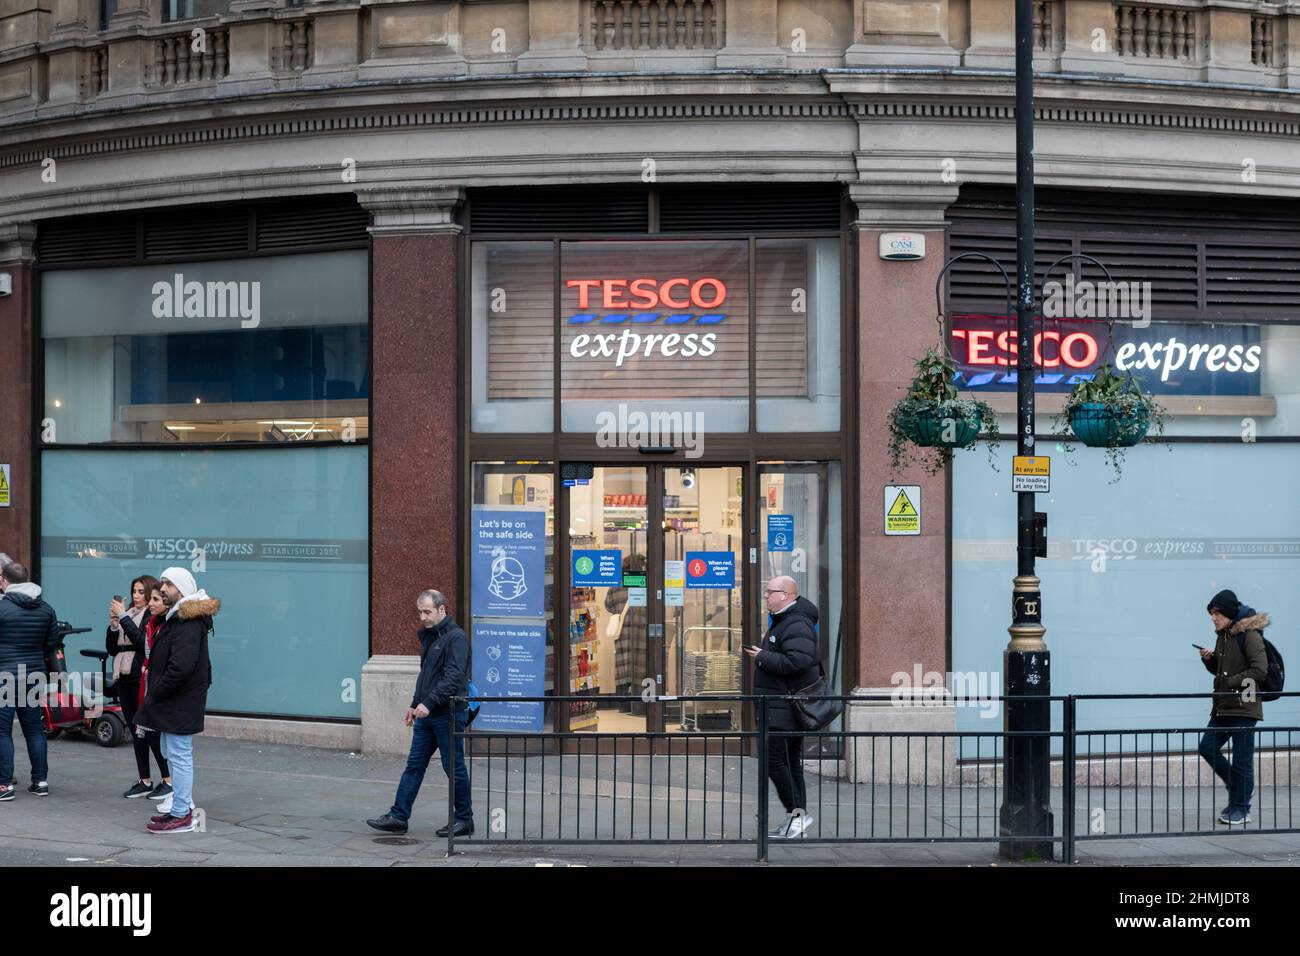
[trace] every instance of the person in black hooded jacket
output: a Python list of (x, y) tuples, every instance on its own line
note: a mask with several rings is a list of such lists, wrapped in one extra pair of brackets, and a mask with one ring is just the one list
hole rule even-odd
[(0, 602), (0, 675), (18, 698), (12, 701), (0, 700), (0, 801), (12, 800), (15, 792), (12, 721), (16, 711), (23, 732), (31, 765), (32, 781), (27, 791), (39, 796), (47, 795), (48, 751), (40, 707), (26, 706), (33, 677), (42, 684), (49, 656), (59, 642), (57, 615), (53, 608), (41, 598), (41, 588), (30, 581), (26, 567), (16, 562), (11, 562), (0, 568), (0, 591), (5, 592)]
[[(754, 690), (757, 695), (786, 696), (811, 684), (820, 676), (816, 628), (819, 615), (815, 605), (799, 595), (796, 580), (787, 576), (777, 576), (770, 581), (765, 591), (765, 603), (771, 615), (771, 623), (761, 648), (747, 647), (746, 652), (755, 662)], [(806, 790), (802, 766), (803, 736), (780, 736), (768, 738), (768, 772), (786, 811), (786, 819), (771, 829), (771, 836), (798, 837), (812, 825), (814, 819), (806, 814)], [(767, 701), (769, 731), (800, 731), (790, 700)]]

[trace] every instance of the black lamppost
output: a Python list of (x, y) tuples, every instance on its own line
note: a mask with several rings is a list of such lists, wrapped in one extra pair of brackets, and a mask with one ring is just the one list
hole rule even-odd
[[(1053, 823), (1049, 800), (1050, 772), (1050, 701), (1043, 700), (1015, 701), (1015, 697), (1044, 697), (1050, 694), (1050, 657), (1044, 638), (1040, 586), (1035, 567), (1036, 524), (1034, 492), (1017, 492), (1017, 574), (1013, 582), (1011, 639), (1003, 654), (1005, 732), (1041, 732), (1044, 736), (1007, 736), (1004, 740), (1004, 800), (1000, 810), (1000, 835), (1008, 837), (1045, 837), (1043, 841), (1007, 840), (999, 845), (1002, 857), (1051, 859)], [(1016, 61), (1015, 65), (1017, 252), (1017, 455), (1035, 454), (1034, 295), (1033, 29), (1031, 0), (1015, 0)]]

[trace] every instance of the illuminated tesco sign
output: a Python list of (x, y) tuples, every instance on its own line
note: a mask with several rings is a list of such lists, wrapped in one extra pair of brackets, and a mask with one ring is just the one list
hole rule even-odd
[[(660, 281), (652, 278), (643, 277), (630, 279), (593, 278), (589, 279), (571, 279), (566, 282), (567, 287), (578, 289), (578, 308), (631, 309), (643, 310), (664, 307), (676, 310), (691, 309), (711, 310), (719, 307), (726, 301), (727, 287), (720, 279), (708, 277), (692, 280), (685, 277), (676, 277)], [(599, 298), (600, 306), (592, 306), (593, 298)]]
[[(726, 303), (728, 289), (722, 279), (677, 277), (660, 280), (648, 277), (633, 278), (584, 278), (566, 280), (566, 287), (576, 290), (578, 309), (602, 309), (575, 313), (566, 320), (569, 326), (713, 326), (727, 321), (726, 313), (714, 311)], [(575, 358), (613, 357), (616, 369), (635, 356), (676, 358), (709, 357), (716, 351), (716, 331), (638, 331), (625, 327), (619, 332), (585, 332), (575, 335), (569, 344), (569, 354)]]
[[(1088, 333), (1076, 332), (1065, 334), (1049, 330), (1034, 335), (1034, 363), (1044, 368), (1057, 368), (1063, 365), (1076, 369), (1089, 369), (1096, 363), (1101, 351), (1097, 339)], [(1018, 356), (1018, 342), (1006, 331), (970, 328), (952, 330), (953, 338), (966, 342), (967, 356), (964, 363), (973, 366), (1010, 366), (1016, 363)]]
[[(1186, 344), (1175, 335), (1164, 341), (1127, 342), (1119, 345), (1113, 363), (1119, 371), (1159, 371), (1160, 382), (1167, 382), (1174, 372), (1242, 373), (1250, 374), (1260, 370), (1263, 346), (1257, 344)], [(1046, 330), (1034, 336), (1034, 362), (1039, 368), (1089, 370), (1096, 366), (1103, 350), (1096, 336), (1084, 331), (1065, 332)], [(969, 327), (952, 330), (953, 340), (965, 344), (964, 357), (958, 348), (956, 357), (960, 364), (971, 367), (991, 366), (1014, 367), (1018, 357), (1017, 341), (1012, 333), (988, 328)]]

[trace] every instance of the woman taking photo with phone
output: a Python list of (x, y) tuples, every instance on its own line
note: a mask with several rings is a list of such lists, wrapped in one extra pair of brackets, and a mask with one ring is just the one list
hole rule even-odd
[[(146, 575), (132, 580), (130, 606), (126, 607), (117, 595), (110, 603), (106, 648), (113, 657), (112, 671), (124, 717), (129, 727), (133, 723), (141, 696), (142, 669), (147, 658), (146, 624), (153, 614), (150, 598), (160, 585), (156, 578)], [(161, 799), (171, 792), (170, 777), (157, 734), (142, 738), (132, 735), (139, 779), (122, 795), (127, 798), (147, 797)], [(150, 772), (149, 753), (152, 748), (161, 776), (161, 782), (154, 787)]]

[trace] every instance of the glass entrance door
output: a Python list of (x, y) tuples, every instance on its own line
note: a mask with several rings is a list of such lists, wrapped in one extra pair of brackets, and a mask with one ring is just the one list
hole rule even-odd
[(667, 467), (663, 468), (662, 497), (663, 588), (662, 593), (663, 634), (662, 649), (664, 694), (678, 698), (663, 705), (664, 729), (670, 732), (725, 732), (741, 730), (744, 717), (743, 703), (718, 698), (743, 693), (745, 684), (743, 571), (746, 548), (743, 499), (744, 470), (740, 467)]
[[(607, 733), (741, 730), (743, 709), (740, 703), (717, 700), (718, 695), (744, 693), (744, 553), (743, 467), (637, 466), (596, 466), (591, 479), (566, 487), (568, 592), (567, 686), (560, 692), (587, 698), (569, 705), (569, 730)], [(638, 698), (679, 698), (650, 704)], [(637, 697), (629, 702), (606, 698)]]
[(657, 477), (648, 467), (596, 467), (592, 478), (568, 487), (568, 539), (569, 561), (568, 694), (590, 698), (569, 705), (569, 730), (608, 733), (647, 731), (647, 705), (639, 701), (614, 701), (601, 698), (642, 695), (645, 677), (652, 672), (650, 660), (651, 607), (649, 599), (652, 529), (656, 526), (658, 509), (652, 487)]

